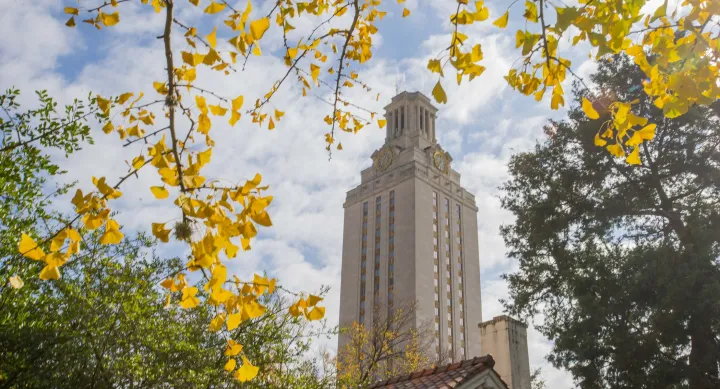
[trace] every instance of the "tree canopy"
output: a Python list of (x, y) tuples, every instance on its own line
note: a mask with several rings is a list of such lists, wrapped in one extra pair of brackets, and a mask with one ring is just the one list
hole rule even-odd
[(588, 91), (577, 85), (577, 105), (570, 110), (569, 119), (546, 125), (547, 138), (532, 151), (514, 155), (509, 165), (511, 178), (503, 187), (502, 205), (516, 216), (515, 222), (501, 229), (511, 257), (519, 260), (519, 271), (505, 276), (509, 283), (511, 300), (505, 306), (514, 314), (528, 316), (543, 313), (540, 331), (555, 342), (550, 359), (556, 366), (568, 368), (582, 388), (717, 388), (720, 357), (720, 260), (720, 116), (710, 108), (694, 106), (681, 118), (669, 119), (642, 90), (644, 73), (625, 56), (617, 56), (601, 63), (598, 72), (591, 77), (600, 91), (633, 102), (643, 116), (657, 125), (655, 141), (641, 145), (642, 162), (637, 166), (620, 163), (608, 154), (598, 152), (594, 145), (601, 120), (588, 120), (582, 108)]

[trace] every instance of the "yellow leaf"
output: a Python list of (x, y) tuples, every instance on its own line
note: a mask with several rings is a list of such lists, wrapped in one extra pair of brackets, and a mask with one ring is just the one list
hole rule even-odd
[(209, 105), (210, 111), (213, 115), (220, 116), (224, 116), (227, 111), (227, 109), (222, 107), (218, 105)]
[(404, 7), (402, 14), (402, 16), (403, 18), (409, 16), (410, 14), (410, 13), (409, 9), (405, 8)]
[(223, 2), (223, 4), (212, 1), (210, 5), (209, 6), (205, 8), (204, 13), (213, 14), (220, 12), (225, 9), (226, 6)]
[(99, 242), (106, 245), (113, 244), (119, 244), (124, 236), (123, 233), (119, 231), (119, 227), (115, 221), (111, 219), (112, 220), (108, 220), (106, 230), (104, 234), (100, 237)]
[(79, 15), (79, 9), (71, 7), (65, 7), (64, 9), (64, 13), (66, 14), (75, 15)]
[(164, 199), (168, 197), (169, 195), (169, 191), (163, 186), (152, 186), (150, 189), (154, 196), (158, 199)]
[(632, 137), (626, 141), (625, 145), (632, 146), (637, 146), (641, 144), (645, 140), (652, 140), (655, 135), (656, 123), (652, 123), (647, 125), (639, 130), (635, 131)]
[(255, 41), (260, 40), (269, 27), (271, 21), (267, 18), (261, 18), (250, 23), (250, 31), (252, 36)]
[(314, 295), (310, 295), (307, 299), (307, 306), (310, 307), (316, 306), (317, 304), (318, 303), (324, 299), (322, 298)]
[(169, 235), (171, 231), (172, 230), (168, 230), (164, 229), (165, 224), (163, 223), (152, 223), (152, 234), (157, 238), (163, 242), (167, 243), (169, 239)]
[(627, 156), (626, 161), (629, 164), (633, 165), (637, 165), (641, 164), (640, 153), (639, 146), (636, 145), (631, 153)]
[(284, 112), (280, 111), (276, 109), (275, 112), (275, 117), (278, 121), (283, 115), (284, 117)]
[(211, 321), (211, 322), (209, 326), (209, 331), (214, 332), (215, 332), (219, 331), (222, 327), (225, 321), (225, 313), (221, 313), (214, 317)]
[(243, 346), (231, 339), (229, 339), (224, 354), (226, 356), (234, 356), (238, 354), (242, 351), (243, 347)]
[(343, 148), (341, 143), (338, 143), (337, 149), (340, 150), (344, 149)]
[(131, 97), (135, 94), (131, 92), (129, 92), (127, 93), (121, 94), (118, 98), (118, 104), (122, 104), (121, 105), (128, 101), (130, 97)]
[(23, 233), (20, 240), (18, 249), (21, 254), (26, 257), (35, 260), (42, 260), (45, 256), (44, 252), (36, 243), (32, 238), (27, 235)]
[(103, 113), (107, 114), (109, 113), (110, 105), (110, 101), (106, 99), (103, 99), (99, 94), (96, 98), (96, 103), (97, 101), (98, 106), (103, 112)]
[(615, 144), (607, 146), (607, 150), (613, 155), (617, 157), (621, 157), (625, 155), (625, 154), (624, 150), (620, 144), (615, 143)]
[(377, 121), (377, 123), (379, 127), (380, 128), (384, 128), (386, 124), (386, 120), (385, 119), (381, 119)]
[(49, 280), (51, 279), (56, 280), (60, 278), (60, 274), (59, 270), (57, 266), (53, 266), (47, 265), (42, 270), (39, 276), (40, 280)]
[(227, 363), (225, 364), (224, 369), (225, 371), (230, 372), (234, 370), (236, 366), (236, 360), (234, 359), (229, 359)]
[(582, 100), (582, 109), (589, 118), (595, 120), (599, 118), (599, 114), (598, 113), (593, 107), (593, 105), (587, 98), (583, 97)]
[(194, 6), (198, 6), (199, 4), (199, 0), (189, 0), (191, 4), (192, 3)]
[(241, 382), (245, 382), (251, 380), (257, 376), (259, 369), (258, 367), (254, 366), (244, 356), (242, 357), (243, 365), (235, 372), (234, 376), (237, 380)]
[(132, 163), (132, 167), (136, 170), (140, 168), (144, 165), (144, 158), (142, 155), (133, 159)]
[(509, 17), (509, 11), (506, 11), (503, 15), (495, 21), (492, 24), (500, 28), (505, 28), (507, 25)]
[(427, 67), (431, 72), (438, 73), (442, 76), (444, 76), (443, 73), (441, 63), (442, 62), (438, 59), (430, 59), (428, 63)]
[(313, 81), (317, 82), (318, 77), (320, 73), (320, 67), (314, 64), (310, 64), (311, 74)]
[(10, 286), (16, 289), (21, 289), (24, 284), (24, 283), (20, 277), (16, 275), (13, 275), (13, 276), (9, 278), (9, 282)]
[(231, 314), (228, 316), (227, 323), (227, 327), (229, 331), (231, 331), (237, 328), (242, 321), (242, 314), (240, 313), (234, 313), (236, 314)]
[(198, 287), (187, 287), (182, 290), (182, 298), (180, 304), (184, 309), (188, 309), (196, 307), (200, 303), (199, 299), (195, 296), (198, 292)]
[(64, 24), (69, 27), (75, 27), (76, 25), (76, 21), (75, 23), (74, 17), (72, 17)]
[(438, 103), (447, 103), (447, 97), (439, 81), (438, 81), (432, 91), (432, 94), (435, 99)]
[(119, 13), (115, 12), (111, 14), (107, 14), (100, 12), (99, 15), (101, 18), (103, 24), (108, 27), (116, 25), (119, 21)]
[(168, 89), (167, 88), (163, 82), (153, 82), (153, 85), (157, 92), (164, 95), (168, 93)]
[(235, 111), (232, 111), (231, 113), (231, 117), (229, 121), (230, 126), (234, 126), (237, 121), (241, 118), (241, 114)]
[(67, 231), (67, 235), (70, 240), (74, 242), (76, 242), (80, 241), (81, 238), (79, 234), (76, 230), (72, 228), (68, 228)]
[(233, 111), (237, 111), (240, 110), (243, 104), (243, 101), (244, 99), (242, 95), (232, 100), (232, 109)]
[(319, 320), (323, 318), (325, 313), (325, 308), (316, 306), (308, 313), (307, 318), (308, 320), (312, 321)]
[(214, 27), (213, 31), (208, 35), (207, 34), (206, 38), (210, 47), (214, 49), (216, 46), (216, 31), (217, 27)]
[(596, 133), (595, 137), (594, 138), (594, 142), (595, 146), (601, 147), (606, 145), (607, 143), (607, 141), (601, 138), (599, 133)]

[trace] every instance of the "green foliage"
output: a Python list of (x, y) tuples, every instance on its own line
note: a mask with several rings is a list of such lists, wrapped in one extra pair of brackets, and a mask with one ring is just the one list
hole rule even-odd
[[(133, 239), (124, 239), (117, 245), (103, 245), (98, 239), (102, 232), (80, 229), (83, 252), (64, 265), (62, 279), (46, 282), (37, 278), (43, 263), (18, 258), (17, 247), (19, 234), (43, 235), (68, 222), (64, 214), (52, 210), (51, 200), (72, 187), (61, 182), (63, 172), (49, 154), (60, 151), (70, 155), (90, 140), (85, 119), (96, 113), (77, 100), (65, 109), (65, 118), (55, 113), (56, 103), (44, 92), (38, 92), (41, 108), (20, 113), (16, 100), (20, 92), (11, 90), (0, 97), (2, 140), (0, 151), (0, 177), (2, 208), (0, 214), (0, 388), (100, 388), (123, 387), (159, 388), (229, 388), (243, 385), (222, 369), (227, 358), (222, 351), (230, 337), (243, 342), (246, 354), (255, 356), (260, 371), (259, 378), (243, 387), (272, 388), (323, 388), (329, 385), (317, 362), (305, 359), (312, 339), (332, 333), (322, 323), (315, 325), (286, 314), (291, 303), (275, 294), (264, 297), (268, 310), (265, 315), (242, 323), (233, 333), (208, 331), (208, 324), (215, 313), (209, 304), (185, 311), (176, 304), (166, 305), (166, 292), (158, 283), (185, 269), (184, 260), (160, 258), (153, 253), (154, 242), (141, 235)], [(25, 283), (19, 290), (9, 286), (8, 278), (18, 275)]]
[(511, 300), (505, 304), (510, 313), (525, 317), (543, 312), (542, 334), (556, 342), (549, 359), (555, 366), (569, 368), (581, 388), (717, 388), (720, 357), (720, 307), (717, 303), (720, 292), (720, 123), (718, 115), (707, 107), (694, 106), (687, 115), (669, 121), (643, 92), (644, 74), (624, 57), (602, 62), (593, 79), (602, 94), (626, 101), (638, 100), (639, 111), (657, 125), (655, 141), (641, 144), (642, 162), (639, 166), (626, 165), (595, 149), (594, 137), (602, 120), (589, 121), (579, 105), (586, 92), (576, 87), (578, 105), (571, 110), (568, 120), (547, 125), (548, 138), (531, 152), (517, 154), (509, 164), (511, 178), (504, 186), (503, 207), (513, 212), (516, 222), (501, 229), (511, 257), (519, 261), (520, 271), (504, 276), (509, 282)]

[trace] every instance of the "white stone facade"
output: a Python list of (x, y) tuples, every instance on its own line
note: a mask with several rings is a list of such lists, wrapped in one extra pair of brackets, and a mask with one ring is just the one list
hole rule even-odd
[[(387, 128), (385, 144), (373, 154), (374, 166), (361, 171), (361, 184), (348, 192), (345, 204), (339, 326), (348, 327), (361, 320), (368, 327), (372, 322), (373, 302), (384, 308), (402, 301), (417, 301), (416, 324), (432, 322), (439, 355), (451, 355), (451, 362), (481, 356), (480, 335), (476, 327), (482, 322), (481, 311), (477, 211), (474, 196), (460, 185), (460, 176), (450, 165), (452, 158), (436, 142), (435, 116), (437, 111), (425, 95), (405, 92), (394, 97), (386, 109)], [(343, 347), (345, 339), (340, 335), (339, 346)], [(439, 169), (444, 163), (449, 166), (446, 170)]]

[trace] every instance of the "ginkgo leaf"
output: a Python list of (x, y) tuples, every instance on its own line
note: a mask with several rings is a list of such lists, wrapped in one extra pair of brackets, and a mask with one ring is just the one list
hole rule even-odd
[(79, 10), (78, 8), (68, 7), (64, 7), (64, 13), (66, 14), (75, 15), (75, 16), (79, 15)]
[(275, 110), (274, 115), (275, 113), (275, 117), (278, 121), (283, 115), (284, 117), (284, 112), (280, 111), (276, 109)]
[[(100, 237), (99, 242), (106, 245), (113, 244), (117, 244), (121, 242), (124, 234), (116, 228), (117, 223), (113, 220), (109, 220), (108, 225), (104, 234)], [(111, 222), (115, 224), (116, 225), (111, 225)]]
[(204, 13), (213, 14), (220, 12), (225, 9), (226, 5), (223, 3), (216, 3), (213, 0), (209, 6), (205, 8)]
[(241, 114), (235, 111), (232, 111), (231, 113), (231, 117), (229, 121), (230, 126), (234, 126), (239, 119), (241, 118)]
[(236, 372), (234, 376), (237, 380), (241, 382), (245, 382), (251, 380), (257, 376), (259, 369), (258, 367), (252, 365), (249, 360), (243, 356), (242, 358), (243, 364)]
[(628, 146), (637, 146), (641, 144), (645, 140), (652, 140), (655, 135), (655, 130), (657, 125), (655, 123), (651, 123), (636, 131), (633, 134), (625, 143)]
[(583, 97), (582, 100), (582, 109), (587, 116), (591, 119), (595, 120), (599, 118), (599, 116), (598, 112), (594, 109), (593, 105), (587, 98)]
[(494, 25), (500, 28), (505, 28), (507, 25), (509, 17), (509, 11), (506, 11), (502, 16), (493, 22), (493, 26)]
[(323, 318), (325, 313), (325, 308), (316, 306), (308, 313), (307, 318), (308, 320), (312, 321), (319, 320)]
[(169, 193), (167, 189), (163, 186), (152, 186), (150, 189), (154, 196), (158, 199), (164, 199), (168, 197)]
[(53, 266), (47, 265), (42, 269), (40, 274), (39, 277), (41, 280), (56, 280), (60, 278), (60, 272), (58, 267), (57, 266)]
[(320, 73), (320, 67), (314, 64), (311, 64), (310, 66), (311, 72), (311, 76), (313, 80), (313, 81), (317, 82), (318, 77)]
[(261, 18), (250, 23), (250, 31), (252, 36), (255, 41), (260, 40), (269, 27), (270, 25), (270, 20), (267, 18)]
[(609, 152), (613, 155), (617, 157), (621, 157), (625, 155), (625, 154), (624, 150), (620, 144), (614, 143), (616, 144), (609, 145), (606, 147)]
[(406, 8), (404, 8), (402, 13), (402, 17), (406, 17), (410, 15), (410, 10)]
[(116, 25), (119, 21), (119, 14), (117, 11), (111, 14), (108, 14), (100, 12), (99, 15), (101, 19), (103, 24), (108, 27)]
[(235, 356), (242, 352), (243, 346), (231, 339), (229, 339), (224, 354), (226, 356)]
[(338, 143), (337, 150), (341, 150), (343, 149), (342, 144), (343, 143)]
[(198, 287), (187, 287), (182, 290), (182, 298), (180, 304), (181, 307), (188, 309), (196, 307), (200, 303), (199, 299), (195, 296), (198, 292)]
[(18, 276), (14, 275), (9, 278), (9, 283), (12, 288), (19, 289), (23, 287), (24, 283), (22, 279)]
[(71, 27), (75, 27), (76, 25), (76, 23), (73, 16), (72, 18), (71, 16), (65, 24), (66, 26)]
[(227, 322), (227, 327), (229, 331), (231, 331), (237, 328), (242, 321), (242, 314), (240, 313), (234, 313), (236, 314), (232, 314), (228, 315)]
[(44, 252), (31, 237), (23, 233), (20, 240), (18, 250), (22, 255), (28, 258), (35, 260), (42, 260), (45, 256)]
[(211, 113), (216, 116), (223, 116), (226, 114), (227, 110), (227, 109), (222, 107), (218, 105), (208, 105), (209, 108)]
[(275, 124), (272, 118), (269, 119), (268, 128), (269, 130), (273, 130), (275, 128)]
[(213, 31), (208, 35), (206, 36), (206, 40), (207, 40), (210, 47), (214, 49), (216, 46), (216, 33), (217, 27), (214, 27)]
[(228, 372), (232, 372), (235, 369), (236, 365), (236, 360), (231, 358), (231, 359), (227, 360), (229, 361), (225, 364), (224, 369), (224, 370)]
[(432, 94), (435, 99), (438, 103), (447, 103), (447, 98), (446, 94), (439, 81), (438, 81), (432, 91)]
[(153, 82), (153, 86), (159, 94), (163, 94), (164, 95), (168, 93), (168, 90), (164, 82)]
[(639, 146), (636, 145), (631, 153), (627, 156), (626, 161), (628, 164), (633, 165), (637, 165), (641, 164), (640, 153), (640, 151)]
[(594, 142), (595, 146), (597, 146), (601, 147), (606, 145), (607, 143), (607, 141), (601, 138), (599, 133), (596, 133), (595, 137), (594, 138)]
[(443, 73), (441, 63), (442, 62), (438, 59), (430, 59), (428, 63), (427, 67), (431, 72), (438, 73), (442, 76), (444, 76)]
[(377, 123), (379, 127), (380, 128), (384, 128), (386, 125), (386, 120), (384, 119), (379, 119), (377, 122)]
[(169, 239), (169, 235), (171, 231), (172, 230), (167, 230), (164, 228), (165, 224), (163, 223), (152, 223), (152, 229), (151, 227), (152, 233), (153, 235), (163, 242), (167, 243)]
[(189, 0), (191, 4), (192, 3), (194, 6), (198, 6), (199, 4), (199, 0)]
[(232, 100), (232, 110), (235, 111), (239, 111), (241, 108), (243, 104), (244, 99), (242, 95)]

